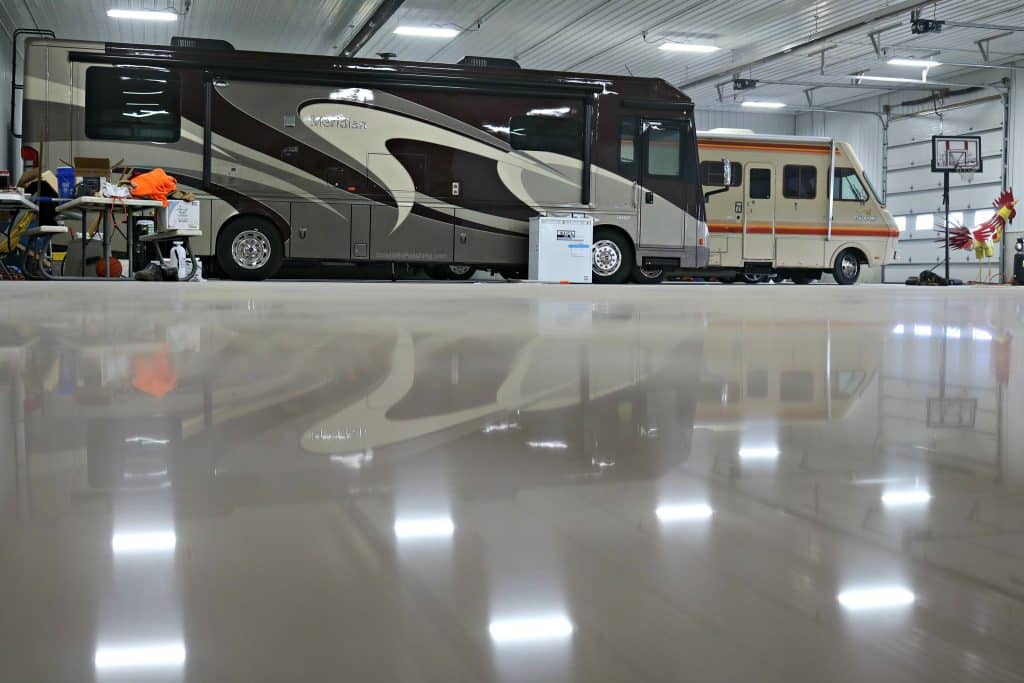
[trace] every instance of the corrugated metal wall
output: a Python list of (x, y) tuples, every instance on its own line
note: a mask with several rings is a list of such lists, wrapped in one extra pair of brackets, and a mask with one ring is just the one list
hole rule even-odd
[(695, 114), (698, 130), (705, 131), (717, 128), (749, 129), (761, 134), (791, 135), (796, 132), (796, 117), (792, 115), (778, 114), (748, 113), (749, 112), (706, 109), (698, 107)]
[[(858, 114), (815, 112), (799, 114), (796, 118), (796, 134), (812, 136), (834, 137), (852, 145), (867, 174), (873, 183), (881, 190), (883, 163), (883, 125), (878, 117)], [(865, 111), (878, 110), (878, 100), (862, 102), (851, 108)]]

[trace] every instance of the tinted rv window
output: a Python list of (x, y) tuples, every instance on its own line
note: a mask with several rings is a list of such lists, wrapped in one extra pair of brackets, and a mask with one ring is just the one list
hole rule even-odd
[(817, 192), (817, 168), (813, 166), (786, 165), (784, 169), (783, 193), (785, 198), (794, 199), (815, 199)]
[(847, 168), (835, 168), (834, 200), (839, 201), (866, 201), (868, 198), (868, 194), (856, 173), (853, 169)]
[(540, 151), (557, 153), (582, 159), (583, 138), (581, 122), (577, 119), (534, 116), (515, 116), (510, 119), (510, 142), (513, 149), (528, 151)]
[(635, 154), (636, 118), (623, 118), (620, 123), (619, 142), (619, 161), (618, 168), (619, 174), (631, 180), (635, 180), (636, 176)]
[[(724, 185), (724, 164), (720, 161), (706, 161), (701, 163), (700, 169), (701, 175), (702, 185), (720, 187)], [(742, 185), (742, 168), (739, 163), (734, 162), (730, 163), (731, 175), (731, 187), (737, 187)]]
[(678, 127), (665, 125), (658, 122), (648, 122), (647, 174), (653, 176), (669, 176), (676, 177), (680, 175), (681, 161), (681, 131)]
[(176, 72), (158, 68), (115, 68), (94, 66), (86, 70), (86, 136), (92, 139), (119, 140), (136, 140), (158, 142), (176, 142), (180, 137), (180, 79)]
[(772, 170), (763, 168), (751, 168), (750, 172), (749, 191), (751, 199), (770, 199), (772, 195)]

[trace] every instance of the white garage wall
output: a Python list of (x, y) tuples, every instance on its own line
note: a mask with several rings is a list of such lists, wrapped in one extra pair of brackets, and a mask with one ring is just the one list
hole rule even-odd
[(792, 135), (796, 133), (796, 116), (783, 114), (750, 113), (742, 111), (729, 111), (697, 107), (695, 113), (698, 130), (706, 131), (718, 128), (747, 129), (760, 134), (785, 135)]
[[(851, 144), (872, 183), (881, 191), (882, 171), (883, 130), (881, 119), (871, 115), (822, 112), (809, 112), (796, 116), (796, 131), (797, 135), (831, 137)], [(873, 101), (860, 102), (845, 108), (867, 111), (881, 111), (876, 97)]]

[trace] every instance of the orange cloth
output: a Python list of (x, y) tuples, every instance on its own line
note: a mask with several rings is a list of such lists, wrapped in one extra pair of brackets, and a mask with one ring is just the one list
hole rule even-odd
[(161, 350), (151, 354), (135, 355), (132, 360), (133, 378), (133, 387), (142, 392), (161, 399), (176, 388), (178, 375), (170, 359), (169, 348), (166, 343)]
[(144, 198), (160, 200), (164, 206), (168, 207), (167, 194), (177, 189), (177, 182), (175, 178), (169, 175), (160, 167), (149, 172), (141, 174), (131, 180), (132, 196), (139, 198)]

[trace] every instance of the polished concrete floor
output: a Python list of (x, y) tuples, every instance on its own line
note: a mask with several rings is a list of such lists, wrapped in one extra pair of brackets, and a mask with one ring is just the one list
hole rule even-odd
[(761, 286), (558, 287), (523, 284), (36, 284), (0, 285), (0, 681), (628, 681), (887, 682), (1024, 680), (1024, 290)]

